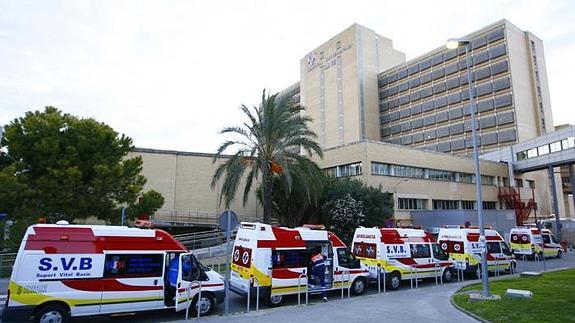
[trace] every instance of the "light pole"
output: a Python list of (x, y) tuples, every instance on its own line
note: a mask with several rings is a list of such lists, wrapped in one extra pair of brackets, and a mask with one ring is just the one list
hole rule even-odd
[(478, 221), (480, 232), (479, 240), (482, 248), (481, 257), (481, 272), (483, 288), (483, 298), (489, 298), (488, 275), (486, 253), (486, 245), (485, 230), (483, 210), (483, 204), (480, 167), (478, 151), (477, 132), (476, 128), (477, 124), (476, 119), (476, 108), (474, 102), (474, 97), (472, 83), (472, 76), (470, 68), (469, 50), (470, 42), (468, 39), (449, 39), (446, 43), (446, 47), (450, 49), (455, 49), (463, 45), (465, 49), (465, 58), (467, 70), (467, 76), (468, 82), (471, 120), (472, 134), (474, 157), (476, 185), (476, 194), (478, 217)]
[(406, 178), (401, 181), (397, 183), (393, 186), (393, 191), (394, 205), (394, 209), (397, 210), (399, 206), (399, 199), (397, 196), (397, 188), (400, 184), (410, 181), (408, 180), (410, 179)]

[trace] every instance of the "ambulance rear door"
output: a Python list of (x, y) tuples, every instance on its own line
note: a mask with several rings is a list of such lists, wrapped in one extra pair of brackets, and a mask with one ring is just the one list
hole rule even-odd
[(201, 268), (195, 256), (191, 253), (183, 253), (179, 255), (178, 271), (178, 275), (176, 287), (176, 293), (175, 308), (176, 312), (186, 309), (191, 303), (194, 297), (198, 293), (199, 287), (198, 283), (201, 273)]

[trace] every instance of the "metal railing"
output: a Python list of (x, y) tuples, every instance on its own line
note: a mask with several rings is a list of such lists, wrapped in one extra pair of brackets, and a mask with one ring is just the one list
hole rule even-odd
[[(211, 247), (220, 245), (225, 244), (226, 238), (226, 231), (217, 229), (213, 230), (184, 234), (174, 235), (174, 238), (180, 242), (189, 249), (192, 250)], [(235, 239), (235, 235), (237, 231), (232, 232), (231, 240)]]
[(256, 306), (255, 311), (259, 310), (260, 290), (260, 283), (258, 279), (254, 276), (252, 275), (249, 280), (248, 282), (247, 303), (247, 312), (249, 313), (250, 310), (251, 290), (252, 285), (257, 283), (256, 292)]
[(350, 298), (351, 282), (351, 274), (349, 270), (344, 270), (346, 271), (341, 271), (340, 283), (341, 283), (340, 287), (341, 291), (341, 299), (344, 299), (344, 278), (347, 273), (347, 279), (348, 285), (347, 289), (348, 291), (348, 299)]
[[(380, 264), (377, 264), (377, 280), (378, 290), (378, 294), (381, 294), (381, 279), (383, 278), (383, 293), (386, 294), (386, 281), (387, 281), (386, 277), (386, 273), (385, 268), (382, 269)], [(383, 273), (383, 277), (382, 276)]]
[(416, 265), (411, 265), (410, 268), (410, 285), (412, 290), (414, 287), (414, 279), (415, 281), (415, 287), (417, 290), (418, 286), (418, 276), (419, 271)]
[[(219, 221), (220, 213), (188, 210), (159, 210), (149, 217), (152, 222), (167, 222), (179, 224), (183, 226), (192, 225), (198, 225), (219, 226)], [(260, 222), (262, 217), (257, 217), (237, 214), (241, 221), (252, 222)]]
[(308, 278), (308, 277), (305, 270), (298, 276), (298, 292), (297, 290), (298, 297), (298, 306), (301, 306), (301, 286), (302, 286), (301, 282), (302, 278), (305, 278), (305, 287), (306, 301), (306, 305), (308, 305), (309, 283)]
[(188, 287), (187, 290), (187, 303), (185, 315), (186, 315), (185, 319), (188, 320), (189, 318), (189, 309), (191, 305), (192, 301), (191, 292), (193, 288), (194, 284), (198, 286), (198, 297), (196, 303), (196, 307), (197, 317), (199, 320), (201, 313), (201, 300), (202, 286), (200, 281), (192, 281)]

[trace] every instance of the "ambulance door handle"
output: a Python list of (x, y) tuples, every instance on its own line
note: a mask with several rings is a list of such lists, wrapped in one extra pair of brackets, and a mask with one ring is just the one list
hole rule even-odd
[(154, 286), (157, 286), (158, 282), (158, 279), (155, 279), (154, 282)]

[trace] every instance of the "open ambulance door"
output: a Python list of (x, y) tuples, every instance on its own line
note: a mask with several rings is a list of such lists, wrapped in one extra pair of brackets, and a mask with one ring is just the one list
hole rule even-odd
[(194, 297), (198, 293), (199, 287), (197, 282), (200, 278), (201, 270), (198, 261), (192, 253), (183, 253), (179, 255), (177, 283), (176, 286), (176, 291), (175, 308), (176, 312), (186, 309), (191, 303)]

